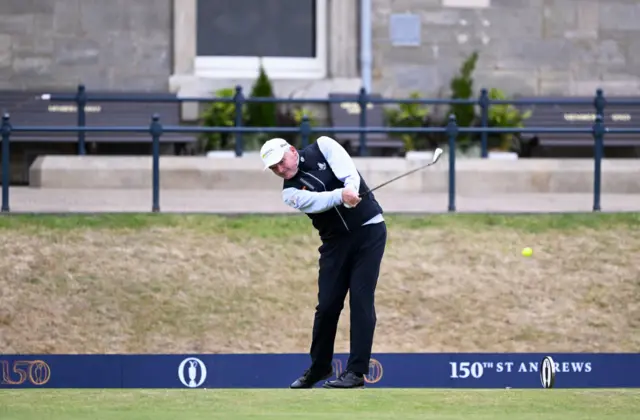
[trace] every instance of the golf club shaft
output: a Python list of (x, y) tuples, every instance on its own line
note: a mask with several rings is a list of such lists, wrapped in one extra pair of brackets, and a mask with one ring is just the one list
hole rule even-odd
[(358, 195), (361, 198), (370, 193), (396, 180), (402, 178), (415, 172), (425, 168), (434, 164), (436, 162), (429, 162), (429, 163), (405, 173), (400, 175), (385, 182)]
[(427, 164), (421, 166), (405, 173), (389, 180), (371, 189), (369, 189), (365, 192), (359, 194), (360, 199), (361, 198), (370, 193), (396, 180), (411, 174), (434, 164), (438, 161), (443, 152), (442, 148), (437, 148), (434, 153), (432, 161)]

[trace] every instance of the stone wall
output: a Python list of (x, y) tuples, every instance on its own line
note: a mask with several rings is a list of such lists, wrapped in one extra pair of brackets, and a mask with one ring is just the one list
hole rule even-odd
[(167, 90), (171, 67), (172, 0), (1, 0), (0, 5), (0, 89), (75, 89), (78, 83), (85, 83), (89, 89), (130, 90)]
[[(536, 193), (589, 194), (593, 192), (594, 169), (592, 159), (555, 159), (510, 161), (487, 159), (460, 159), (455, 160), (455, 187), (459, 194), (469, 196), (487, 196), (493, 194), (523, 194)], [(30, 187), (46, 189), (143, 189), (150, 191), (152, 184), (151, 156), (40, 156), (30, 167)], [(263, 172), (258, 154), (248, 154), (242, 158), (216, 159), (204, 157), (164, 156), (160, 157), (160, 187), (164, 189), (187, 190), (231, 191), (235, 192), (278, 189), (282, 187), (282, 180), (268, 172)], [(430, 168), (400, 179), (385, 186), (383, 190), (408, 193), (447, 193), (449, 186), (449, 171), (448, 156), (443, 156), (440, 162)], [(640, 160), (621, 160), (603, 159), (602, 164), (602, 192), (610, 194), (640, 194), (640, 180), (637, 175), (640, 169)], [(426, 161), (400, 158), (354, 158), (355, 163), (364, 179), (373, 187), (427, 163)]]
[[(607, 95), (640, 93), (640, 3), (634, 0), (372, 0), (374, 6), (373, 17), (374, 68), (375, 90), (387, 95), (405, 95), (415, 89), (429, 95), (447, 94), (449, 82), (464, 60), (476, 49), (480, 54), (475, 74), (475, 87), (498, 87), (512, 94), (567, 95), (593, 95), (597, 87), (602, 87)], [(389, 17), (397, 13), (417, 14), (421, 21), (421, 42), (419, 46), (409, 47), (392, 46), (389, 35)], [(449, 7), (456, 4), (463, 4), (467, 7)]]
[[(475, 74), (476, 87), (499, 87), (512, 94), (537, 94), (592, 95), (597, 87), (605, 88), (605, 94), (640, 94), (640, 4), (633, 0), (372, 0), (373, 7), (374, 89), (387, 96), (403, 96), (415, 90), (429, 96), (446, 95), (450, 79), (473, 50), (481, 54)], [(0, 5), (0, 89), (75, 88), (81, 81), (90, 88), (120, 90), (141, 89), (182, 90), (184, 94), (204, 94), (220, 87), (239, 83), (248, 88), (253, 80), (215, 80), (193, 77), (192, 66), (195, 0), (1, 0)], [(329, 0), (329, 76), (322, 80), (276, 80), (277, 90), (283, 96), (321, 97), (333, 91), (356, 91), (359, 86), (357, 4), (354, 0)], [(418, 14), (421, 22), (421, 41), (418, 47), (393, 47), (389, 34), (389, 17), (397, 13)]]

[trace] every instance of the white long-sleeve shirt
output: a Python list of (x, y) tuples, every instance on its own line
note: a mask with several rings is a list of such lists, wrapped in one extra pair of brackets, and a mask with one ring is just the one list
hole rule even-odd
[[(344, 183), (345, 187), (351, 189), (357, 193), (359, 191), (361, 178), (353, 161), (347, 152), (340, 144), (330, 137), (326, 136), (322, 136), (315, 141), (321, 151), (337, 179)], [(293, 188), (285, 188), (282, 192), (283, 201), (288, 205), (296, 209), (306, 213), (320, 213), (342, 204), (348, 207), (342, 200), (342, 189), (318, 192)], [(384, 221), (382, 214), (378, 214), (363, 224), (378, 223)]]

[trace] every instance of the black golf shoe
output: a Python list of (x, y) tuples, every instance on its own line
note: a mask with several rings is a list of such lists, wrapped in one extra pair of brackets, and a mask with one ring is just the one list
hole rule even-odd
[(323, 388), (347, 389), (358, 388), (364, 388), (364, 379), (363, 375), (359, 374), (349, 371), (345, 371), (335, 380), (324, 382)]
[(329, 371), (323, 374), (319, 374), (306, 370), (303, 375), (294, 381), (290, 386), (291, 389), (304, 389), (311, 388), (318, 382), (330, 378), (333, 374), (333, 369), (330, 369)]

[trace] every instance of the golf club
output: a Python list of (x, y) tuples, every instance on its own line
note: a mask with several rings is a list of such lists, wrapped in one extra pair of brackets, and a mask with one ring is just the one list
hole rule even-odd
[(396, 180), (432, 165), (436, 163), (440, 157), (443, 152), (442, 148), (437, 148), (434, 152), (431, 162), (419, 167), (412, 170), (408, 172), (391, 179), (379, 185), (360, 194), (359, 195), (360, 198)]

